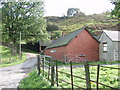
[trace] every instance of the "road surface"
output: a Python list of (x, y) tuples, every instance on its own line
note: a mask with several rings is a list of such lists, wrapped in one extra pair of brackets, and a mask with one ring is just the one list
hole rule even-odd
[(27, 76), (28, 72), (30, 72), (33, 68), (34, 67), (35, 67), (37, 62), (37, 58), (35, 56), (37, 55), (33, 54), (35, 55), (31, 54), (28, 54), (27, 52), (27, 59), (29, 56), (29, 59), (23, 63), (17, 65), (1, 68), (0, 69), (0, 90), (3, 88), (17, 88), (19, 84), (20, 80), (21, 80)]

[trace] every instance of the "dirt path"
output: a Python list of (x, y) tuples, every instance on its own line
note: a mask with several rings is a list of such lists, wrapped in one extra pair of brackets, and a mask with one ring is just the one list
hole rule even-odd
[(26, 77), (28, 72), (30, 72), (33, 68), (34, 67), (36, 66), (37, 61), (36, 54), (33, 54), (27, 53), (27, 56), (28, 60), (23, 63), (17, 65), (1, 68), (0, 69), (0, 90), (3, 88), (17, 88), (19, 84), (20, 80), (21, 80), (25, 77)]

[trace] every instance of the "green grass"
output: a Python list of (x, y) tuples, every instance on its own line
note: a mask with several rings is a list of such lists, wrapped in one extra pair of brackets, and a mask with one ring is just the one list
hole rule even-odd
[[(28, 77), (24, 78), (21, 82), (20, 80), (19, 88), (42, 88), (40, 89), (45, 88), (43, 89), (48, 88), (60, 88), (60, 86), (58, 87), (56, 87), (56, 85), (53, 87), (51, 87), (50, 82), (46, 79), (47, 77), (47, 73), (44, 73), (45, 76), (43, 77), (41, 72), (41, 75), (37, 75), (37, 71), (32, 71), (34, 72), (29, 73)], [(113, 69), (100, 67), (100, 71), (99, 82), (105, 84), (114, 88), (119, 88), (119, 84), (118, 86), (119, 80), (119, 73), (117, 69)], [(73, 68), (73, 75), (79, 76), (80, 77), (85, 78), (85, 71), (83, 67), (81, 68)], [(83, 88), (86, 88), (86, 80), (84, 80), (79, 78), (73, 77), (74, 83), (74, 84), (79, 86)], [(90, 67), (90, 79), (96, 81), (97, 79), (97, 68), (95, 65), (94, 67)], [(67, 75), (62, 73), (58, 73), (58, 78), (59, 78), (66, 81), (71, 83), (71, 79), (70, 75)], [(71, 88), (71, 85), (69, 84), (67, 84), (62, 81), (58, 80), (59, 81), (59, 85), (62, 85), (62, 87), (67, 88)], [(63, 72), (71, 74), (70, 73), (70, 69), (68, 68), (61, 68), (59, 69), (58, 70), (58, 71), (62, 71)], [(92, 88), (96, 88), (96, 83), (92, 82), (91, 81), (91, 86)], [(110, 65), (107, 67), (114, 67), (118, 68), (120, 66), (116, 65)], [(109, 88), (101, 85), (100, 86), (99, 84), (99, 88)], [(46, 72), (49, 70), (45, 70)], [(74, 86), (74, 88), (78, 88), (76, 87)]]
[[(87, 29), (91, 31), (94, 31), (93, 35), (97, 35), (104, 29), (109, 30), (111, 29), (112, 31), (117, 24), (118, 24), (118, 20), (116, 19), (112, 19), (111, 17), (107, 17), (111, 14), (109, 13), (110, 14), (106, 13), (100, 13), (102, 14), (92, 15), (88, 15), (85, 17), (81, 17), (79, 16), (67, 18), (61, 19), (55, 19), (58, 17), (53, 17), (47, 20), (49, 22), (54, 23), (52, 24), (57, 24), (60, 28), (60, 30), (58, 31), (65, 32), (67, 34), (71, 32), (86, 26), (88, 26), (88, 27)], [(52, 38), (53, 36), (53, 35), (57, 32), (53, 31), (52, 34)], [(58, 38), (60, 37), (56, 35), (54, 39)]]
[[(118, 70), (114, 69), (106, 68), (101, 67), (100, 69), (100, 73), (99, 82), (100, 82), (104, 84), (108, 85), (115, 88), (119, 88), (119, 84), (118, 86), (119, 81), (119, 77), (118, 77), (119, 75)], [(84, 68), (74, 68), (73, 71), (73, 75), (79, 76), (80, 77), (85, 78), (85, 73)], [(94, 67), (90, 67), (90, 79), (96, 81), (97, 77), (97, 68), (95, 65)], [(86, 83), (85, 83), (86, 81), (85, 80), (74, 77), (73, 80), (74, 78), (74, 84), (80, 86), (84, 88), (86, 88)], [(60, 73), (57, 75), (59, 75), (58, 77), (63, 80), (70, 82), (71, 82), (71, 80), (70, 76), (65, 74)], [(63, 82), (59, 80), (59, 85), (61, 85), (66, 88), (71, 88), (71, 85), (70, 84), (66, 84)], [(58, 70), (66, 73), (69, 73), (70, 75), (70, 69), (66, 68), (61, 68), (63, 69), (60, 69)], [(96, 83), (91, 82), (91, 86), (92, 88), (96, 88)], [(109, 67), (118, 67), (118, 65), (109, 65)], [(99, 85), (99, 88), (108, 88), (101, 85)], [(75, 88), (77, 88), (76, 86)]]
[(42, 88), (40, 89), (44, 88), (42, 89), (46, 88), (50, 88), (48, 89), (53, 88), (50, 84), (51, 83), (47, 81), (42, 75), (38, 75), (37, 72), (38, 71), (31, 71), (33, 72), (29, 73), (28, 77), (27, 77), (20, 81), (19, 88), (32, 88), (30, 89), (35, 88)]
[[(120, 63), (120, 61), (107, 62), (105, 61), (92, 61), (94, 62), (89, 62), (89, 64), (95, 64), (93, 65), (98, 64), (115, 64)], [(57, 60), (57, 65), (59, 66), (66, 65), (70, 65), (70, 63), (68, 62), (64, 63), (66, 62), (59, 61)], [(76, 65), (83, 65), (85, 63), (81, 62), (77, 62), (79, 63), (74, 62), (71, 64)], [(47, 56), (46, 59), (48, 62), (50, 60)], [(46, 65), (49, 65), (49, 63), (46, 63)], [(56, 61), (56, 60), (54, 61), (55, 63)]]
[(26, 54), (24, 53), (23, 52), (22, 61), (19, 56), (20, 55), (11, 55), (11, 48), (6, 47), (4, 46), (0, 46), (0, 57), (1, 59), (0, 68), (14, 65), (24, 62), (26, 59)]
[(118, 64), (119, 63), (120, 65), (120, 61), (114, 61), (110, 62), (102, 61), (98, 61), (96, 62), (89, 62), (89, 64), (95, 64), (93, 65), (98, 64)]

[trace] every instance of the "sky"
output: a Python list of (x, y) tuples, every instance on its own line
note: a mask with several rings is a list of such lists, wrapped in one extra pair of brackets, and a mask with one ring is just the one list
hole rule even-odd
[(67, 14), (68, 7), (69, 8), (78, 8), (87, 15), (93, 14), (97, 14), (108, 11), (112, 11), (110, 10), (114, 8), (114, 4), (113, 6), (111, 2), (110, 4), (110, 0), (44, 0), (45, 2), (45, 16), (62, 16)]

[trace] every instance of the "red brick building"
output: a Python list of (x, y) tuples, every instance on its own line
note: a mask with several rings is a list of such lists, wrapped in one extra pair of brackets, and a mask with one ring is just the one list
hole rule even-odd
[(93, 61), (97, 61), (99, 58), (99, 43), (90, 33), (86, 28), (82, 28), (80, 29), (75, 31), (63, 37), (59, 38), (59, 39), (54, 41), (48, 46), (47, 47), (45, 50), (45, 55), (52, 56), (56, 58), (57, 60), (64, 61), (70, 61), (79, 62), (84, 60)]

